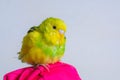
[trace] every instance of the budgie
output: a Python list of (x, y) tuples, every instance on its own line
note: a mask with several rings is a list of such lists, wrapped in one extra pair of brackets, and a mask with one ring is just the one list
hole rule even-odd
[[(66, 25), (62, 19), (56, 18), (51, 17), (46, 19), (40, 24), (41, 25), (31, 27), (28, 31), (26, 35), (24, 37), (22, 42), (22, 46), (20, 51), (19, 54), (19, 59), (23, 62), (25, 62), (29, 64), (32, 64), (32, 66), (18, 69), (10, 72), (4, 75), (4, 76), (3, 80), (81, 80), (77, 71), (75, 67), (70, 64), (65, 63), (60, 61), (61, 58), (64, 54), (65, 50), (66, 38), (65, 34), (66, 30)], [(63, 75), (62, 77), (60, 76)]]
[(65, 50), (66, 38), (65, 34), (66, 30), (66, 25), (64, 21), (58, 18), (48, 17), (50, 18), (45, 19), (40, 25), (31, 27), (28, 31), (26, 35), (24, 37), (22, 42), (22, 46), (20, 51), (19, 54), (19, 59), (23, 62), (34, 65), (44, 64), (48, 64), (52, 63), (52, 64), (58, 61), (60, 61), (61, 58), (64, 54)]

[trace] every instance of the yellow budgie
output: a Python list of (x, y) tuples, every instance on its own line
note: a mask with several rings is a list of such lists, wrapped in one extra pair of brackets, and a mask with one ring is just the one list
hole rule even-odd
[(64, 54), (65, 48), (66, 39), (65, 35), (66, 29), (66, 25), (63, 20), (62, 20), (58, 18), (55, 18), (51, 17), (46, 19), (40, 24), (41, 25), (35, 26), (31, 28), (30, 29), (23, 39), (21, 51), (19, 53), (19, 58), (22, 62), (26, 62), (26, 63), (34, 65), (43, 64), (55, 63), (55, 62), (59, 61)]

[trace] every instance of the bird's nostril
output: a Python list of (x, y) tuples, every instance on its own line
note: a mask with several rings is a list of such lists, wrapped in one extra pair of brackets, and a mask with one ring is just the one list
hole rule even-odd
[(62, 31), (60, 28), (59, 32), (60, 34), (64, 34), (65, 33), (63, 29)]

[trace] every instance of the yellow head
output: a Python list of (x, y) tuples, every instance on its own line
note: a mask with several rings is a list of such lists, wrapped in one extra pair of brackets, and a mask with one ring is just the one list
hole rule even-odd
[(62, 19), (56, 18), (51, 17), (49, 18), (48, 18), (41, 23), (38, 27), (40, 29), (37, 29), (41, 31), (39, 32), (42, 32), (44, 36), (46, 41), (48, 44), (57, 45), (63, 45), (64, 44), (66, 39), (65, 39), (66, 25), (64, 22), (65, 21), (60, 20)]

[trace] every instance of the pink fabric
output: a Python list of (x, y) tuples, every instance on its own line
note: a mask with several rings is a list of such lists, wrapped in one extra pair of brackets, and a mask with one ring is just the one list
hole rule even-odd
[(32, 67), (28, 67), (16, 70), (6, 74), (7, 75), (5, 75), (3, 80), (81, 80), (81, 79), (76, 70), (74, 67), (68, 64), (60, 62), (58, 62), (54, 64), (49, 64), (47, 68), (43, 67), (45, 66)]

